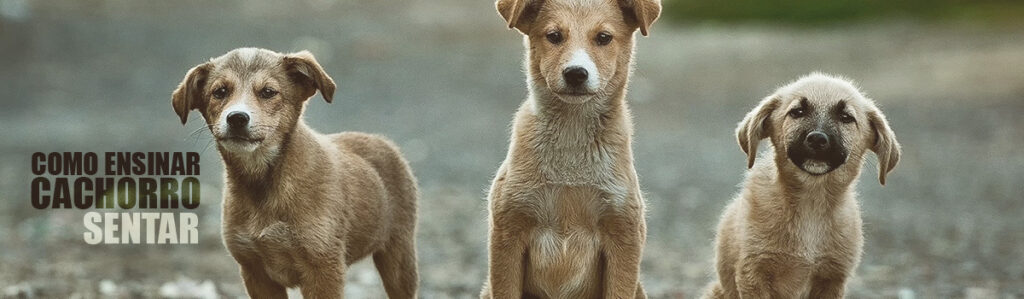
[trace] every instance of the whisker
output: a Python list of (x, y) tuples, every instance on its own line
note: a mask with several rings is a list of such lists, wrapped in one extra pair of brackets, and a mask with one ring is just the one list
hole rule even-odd
[[(204, 129), (208, 129), (210, 127), (200, 127), (190, 133), (189, 136), (198, 135), (196, 134), (201, 134), (204, 130)], [(208, 130), (205, 130), (206, 131), (208, 132)]]
[(209, 140), (200, 153), (201, 154), (205, 153), (205, 151), (211, 147), (214, 143), (212, 138), (211, 140)]

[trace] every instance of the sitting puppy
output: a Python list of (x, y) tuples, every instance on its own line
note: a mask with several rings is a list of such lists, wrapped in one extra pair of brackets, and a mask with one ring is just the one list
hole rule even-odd
[(390, 298), (414, 298), (417, 291), (417, 272), (414, 236), (416, 217), (417, 185), (409, 167), (393, 143), (381, 137), (362, 133), (318, 134), (300, 119), (308, 99), (319, 90), (326, 101), (330, 103), (336, 86), (309, 52), (283, 54), (261, 49), (241, 48), (192, 68), (172, 95), (172, 106), (184, 125), (190, 110), (199, 110), (215, 140), (225, 166), (225, 185), (223, 207), (223, 236), (225, 245), (238, 263), (249, 296), (253, 298), (287, 298), (286, 288), (298, 286), (305, 298), (342, 298), (346, 266), (371, 254)]
[(645, 204), (633, 163), (631, 115), (626, 100), (636, 30), (645, 36), (660, 13), (661, 3), (657, 0), (614, 1), (542, 0), (498, 0), (495, 7), (508, 25), (523, 34), (527, 51), (526, 55), (528, 96), (515, 114), (507, 156), (499, 168), (488, 193), (490, 229), (488, 278), (481, 292), (481, 298), (503, 299), (536, 298), (646, 298), (639, 279), (643, 247), (646, 240)]
[[(741, 149), (748, 155), (749, 172), (741, 192), (725, 210), (718, 229), (717, 244), (717, 264), (718, 280), (709, 286), (704, 298), (843, 298), (846, 281), (859, 263), (863, 243), (859, 207), (852, 189), (859, 175), (867, 150), (875, 152), (879, 162), (879, 180), (884, 186), (887, 173), (893, 169), (899, 160), (900, 147), (882, 112), (850, 82), (833, 76), (814, 73), (779, 89), (765, 99), (738, 124), (737, 135)], [(759, 141), (768, 137), (774, 147), (759, 163), (754, 163)]]

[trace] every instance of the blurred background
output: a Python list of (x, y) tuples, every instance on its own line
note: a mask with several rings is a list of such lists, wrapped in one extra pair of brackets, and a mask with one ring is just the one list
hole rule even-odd
[[(252, 46), (282, 51), (311, 50), (339, 85), (333, 105), (313, 98), (304, 118), (321, 132), (352, 130), (386, 134), (402, 147), (421, 183), (419, 246), (422, 298), (474, 298), (486, 274), (486, 187), (505, 154), (512, 114), (525, 96), (522, 37), (505, 27), (489, 0), (460, 0), (148, 1), (106, 0), (64, 1), (0, 0), (0, 203), (0, 297), (244, 297), (237, 267), (219, 241), (222, 164), (207, 132), (189, 134), (203, 126), (197, 112), (183, 128), (171, 108), (169, 96), (189, 68), (237, 47)], [(1024, 200), (1024, 5), (1019, 1), (816, 1), (665, 1), (665, 10), (649, 36), (639, 38), (628, 102), (634, 111), (636, 164), (648, 205), (648, 239), (641, 277), (651, 298), (694, 298), (712, 277), (712, 242), (719, 212), (737, 191), (746, 166), (733, 134), (735, 123), (772, 89), (814, 70), (853, 77), (882, 107), (903, 146), (903, 157), (884, 188), (877, 183), (873, 155), (858, 186), (866, 240), (864, 258), (849, 286), (850, 298), (1024, 298)], [(82, 210), (34, 210), (29, 203), (30, 153), (54, 151), (195, 151), (203, 153), (200, 245), (86, 245), (83, 241)], [(363, 261), (350, 271), (346, 292), (351, 298), (383, 298), (383, 291), (372, 263)]]

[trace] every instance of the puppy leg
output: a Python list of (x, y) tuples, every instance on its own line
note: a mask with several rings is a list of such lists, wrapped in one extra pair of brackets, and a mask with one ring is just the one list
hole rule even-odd
[(740, 270), (736, 275), (737, 290), (741, 298), (756, 298), (760, 299), (777, 298), (782, 298), (771, 292), (770, 276), (761, 264), (754, 261), (745, 260), (741, 262)]
[(334, 258), (324, 259), (322, 263), (317, 265), (310, 265), (305, 272), (302, 273), (300, 279), (300, 290), (303, 298), (344, 298), (344, 277), (347, 267), (338, 256)]
[(416, 259), (415, 242), (413, 236), (401, 236), (395, 237), (386, 245), (384, 249), (373, 254), (373, 260), (382, 280), (384, 287), (389, 298), (417, 298), (418, 279)]
[(244, 264), (239, 268), (245, 285), (247, 294), (251, 298), (287, 298), (286, 288), (280, 284), (272, 280), (265, 271), (262, 265), (256, 264)]
[(792, 298), (796, 297), (803, 284), (809, 277), (809, 265), (796, 258), (783, 254), (760, 252), (762, 253), (747, 253), (740, 261), (739, 270), (736, 274), (736, 283), (740, 298)]
[(810, 298), (843, 298), (845, 291), (845, 285), (848, 274), (847, 268), (845, 262), (850, 262), (845, 260), (841, 261), (834, 260), (830, 260), (819, 265), (818, 271), (811, 280)]
[[(525, 246), (521, 239), (521, 234), (517, 231), (511, 231), (506, 227), (500, 231), (492, 229), (489, 253), (489, 281), (483, 292), (490, 292), (482, 294), (480, 298), (509, 299), (518, 299), (523, 297), (523, 264), (525, 252)], [(492, 225), (500, 222), (495, 221)]]
[(604, 298), (625, 298), (636, 297), (638, 293), (642, 291), (639, 286), (639, 267), (642, 253), (643, 237), (641, 232), (642, 226), (638, 221), (643, 221), (643, 218), (629, 215), (614, 215), (601, 220), (600, 226), (607, 242), (604, 252), (605, 258), (605, 275)]
[(533, 218), (514, 207), (510, 207), (508, 202), (513, 202), (516, 198), (503, 193), (505, 174), (504, 165), (499, 170), (488, 196), (490, 205), (488, 265), (488, 279), (485, 283), (480, 298), (509, 299), (523, 299), (524, 260), (526, 253), (526, 246), (525, 236), (530, 228), (535, 224), (530, 221), (523, 221)]
[(731, 270), (731, 267), (720, 265), (719, 270), (718, 280), (711, 283), (707, 286), (702, 297), (706, 299), (713, 298), (738, 298), (740, 297), (737, 291), (737, 286), (735, 281), (736, 277), (735, 272)]
[(845, 279), (827, 278), (815, 278), (812, 283), (812, 286), (809, 298), (844, 298), (845, 288)]
[(721, 246), (728, 243), (720, 243), (716, 258), (719, 259), (716, 266), (717, 270), (717, 278), (707, 286), (702, 297), (706, 299), (717, 298), (738, 298), (739, 296), (736, 291), (737, 287), (735, 282), (736, 276), (733, 266), (735, 262), (732, 251), (726, 246)]
[(643, 288), (641, 283), (638, 283), (637, 288), (637, 290), (634, 298), (637, 299), (645, 299), (647, 298), (646, 293)]

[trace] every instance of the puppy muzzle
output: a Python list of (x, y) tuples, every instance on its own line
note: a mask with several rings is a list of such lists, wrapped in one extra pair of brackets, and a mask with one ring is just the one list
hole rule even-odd
[(845, 163), (848, 155), (846, 150), (838, 141), (838, 137), (833, 134), (829, 134), (818, 130), (814, 130), (805, 134), (801, 134), (802, 138), (794, 138), (787, 148), (787, 154), (792, 163), (802, 170), (812, 175), (822, 175), (831, 172)]

